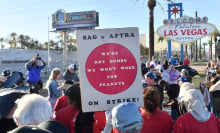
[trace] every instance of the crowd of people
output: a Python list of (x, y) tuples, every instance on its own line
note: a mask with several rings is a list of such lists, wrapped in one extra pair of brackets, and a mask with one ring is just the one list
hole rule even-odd
[[(30, 91), (22, 89), (16, 89), (25, 84), (19, 84), (25, 79), (21, 76), (19, 82), (9, 88), (4, 87), (7, 81), (12, 74), (9, 70), (3, 71), (0, 77), (0, 106), (0, 133), (29, 133), (34, 132), (39, 133), (43, 132), (48, 133), (149, 133), (198, 133), (203, 132), (220, 133), (220, 63), (216, 62), (210, 62), (205, 71), (206, 75), (206, 79), (201, 83), (200, 88), (196, 88), (192, 81), (192, 78), (187, 69), (177, 70), (176, 67), (178, 61), (182, 66), (184, 64), (177, 60), (165, 60), (162, 62), (156, 62), (156, 57), (153, 56), (151, 61), (141, 65), (142, 75), (142, 79), (143, 88), (136, 88), (143, 90), (143, 95), (144, 107), (138, 107), (134, 102), (124, 102), (117, 105), (110, 110), (103, 112), (83, 112), (81, 103), (80, 80), (76, 73), (78, 66), (77, 64), (70, 64), (64, 73), (58, 68), (54, 68), (51, 72), (49, 77), (46, 83), (46, 87), (48, 91), (48, 97), (44, 97), (39, 94), (39, 90), (43, 87), (40, 74), (41, 70), (47, 65), (37, 53), (30, 61), (25, 64), (28, 72), (27, 85)], [(164, 93), (166, 92), (169, 98), (168, 102), (164, 102)], [(169, 114), (163, 109), (166, 107), (171, 107), (171, 114)], [(64, 77), (61, 86), (59, 83), (60, 77)], [(189, 65), (188, 59), (185, 64)]]

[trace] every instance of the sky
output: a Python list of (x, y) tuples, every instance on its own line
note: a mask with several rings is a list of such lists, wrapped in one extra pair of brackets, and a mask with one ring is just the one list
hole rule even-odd
[[(147, 6), (147, 0), (0, 0), (1, 4), (0, 5), (0, 36), (5, 38), (9, 37), (10, 33), (14, 32), (18, 35), (22, 34), (24, 35), (28, 35), (36, 40), (40, 41), (42, 43), (48, 41), (48, 16), (49, 18), (49, 30), (52, 31), (52, 21), (51, 16), (59, 9), (63, 9), (67, 12), (92, 11), (93, 10), (99, 12), (99, 25), (96, 29), (112, 28), (135, 27), (139, 27), (139, 34), (146, 34), (147, 42), (148, 45), (149, 19), (149, 10)], [(209, 20), (209, 23), (214, 24), (216, 28), (220, 30), (220, 20), (219, 11), (220, 0), (175, 0), (176, 3), (183, 3), (183, 15), (195, 17), (195, 11), (197, 11), (199, 17), (207, 16)], [(167, 18), (168, 2), (164, 0), (156, 0), (161, 4), (157, 4), (154, 11), (154, 24), (155, 32), (158, 27), (163, 25), (163, 20)], [(49, 34), (49, 39), (56, 39), (55, 37), (60, 34), (51, 32)], [(207, 41), (207, 39), (203, 39), (203, 41)]]

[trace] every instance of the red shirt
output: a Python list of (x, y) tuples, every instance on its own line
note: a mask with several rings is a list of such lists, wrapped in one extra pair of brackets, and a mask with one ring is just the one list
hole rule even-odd
[(178, 118), (174, 126), (174, 133), (220, 133), (220, 121), (212, 114), (208, 121), (204, 122), (200, 122), (195, 119), (194, 118), (190, 113), (186, 113)]
[(173, 125), (173, 121), (171, 117), (167, 112), (163, 111), (158, 108), (155, 112), (151, 113), (146, 112), (142, 107), (141, 111), (142, 119), (143, 119), (143, 123), (141, 131), (141, 133), (170, 133), (172, 131)]
[(71, 121), (74, 116), (78, 111), (78, 109), (74, 106), (68, 106), (64, 108), (57, 111), (56, 114), (55, 120), (59, 121), (60, 122), (66, 126), (69, 130), (70, 132), (71, 130), (71, 124), (70, 126)]
[[(103, 132), (106, 123), (105, 112), (95, 112), (94, 115), (93, 131), (93, 133), (101, 133), (102, 130)], [(74, 127), (75, 125), (76, 118), (78, 114), (77, 112), (72, 119), (71, 122), (71, 126), (70, 133), (75, 133)]]
[(60, 97), (57, 99), (57, 100), (53, 110), (56, 112), (59, 110), (68, 106), (68, 101), (67, 103), (66, 96), (64, 95)]

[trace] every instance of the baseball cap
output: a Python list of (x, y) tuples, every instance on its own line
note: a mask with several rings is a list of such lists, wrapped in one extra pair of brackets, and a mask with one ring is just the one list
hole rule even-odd
[(157, 78), (156, 73), (152, 72), (148, 72), (146, 75), (146, 77), (149, 77), (151, 79), (157, 80)]
[(131, 102), (124, 102), (126, 103), (121, 103), (116, 106), (112, 109), (112, 124), (117, 130), (122, 131), (129, 129), (133, 129), (132, 128), (137, 126), (138, 124), (142, 123), (142, 118), (139, 109), (135, 103)]
[(182, 69), (181, 72), (182, 73), (186, 74), (184, 75), (189, 75), (189, 74), (188, 70), (184, 69)]
[(4, 70), (3, 72), (2, 70), (2, 75), (5, 76), (10, 76), (11, 73), (10, 70)]
[(59, 87), (61, 90), (65, 90), (69, 89), (73, 84), (74, 86), (74, 83), (72, 81), (68, 80), (64, 82), (63, 82), (61, 86)]
[(68, 68), (71, 69), (75, 70), (74, 71), (78, 70), (78, 66), (75, 64), (70, 64)]

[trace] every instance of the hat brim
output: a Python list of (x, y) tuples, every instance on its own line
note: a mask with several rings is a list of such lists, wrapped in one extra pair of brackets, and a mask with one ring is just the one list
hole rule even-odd
[(61, 86), (60, 87), (61, 90), (66, 90), (70, 88), (73, 84), (65, 84)]

